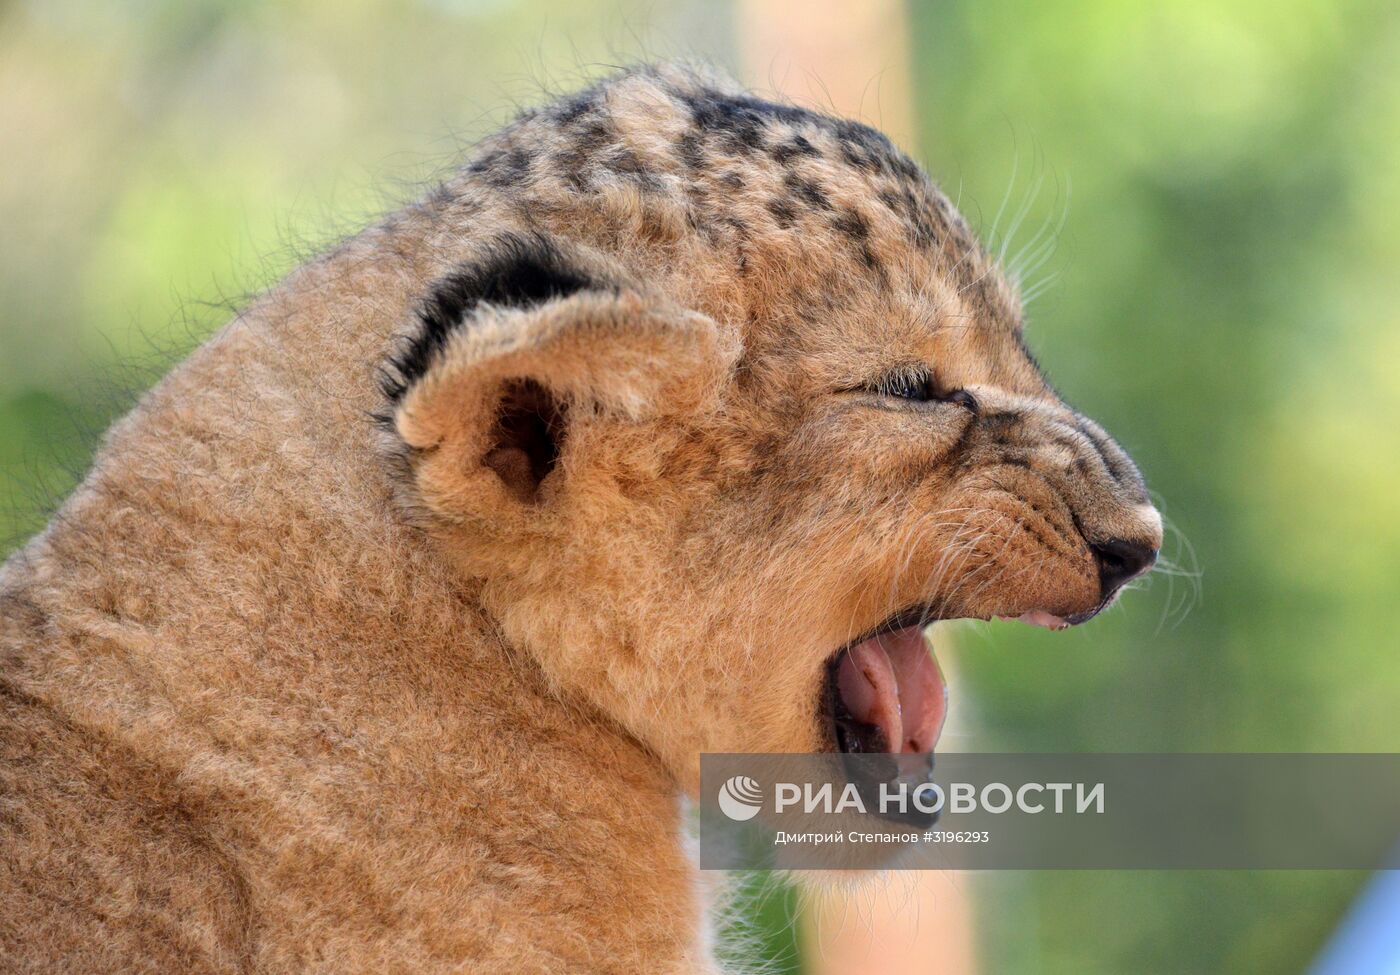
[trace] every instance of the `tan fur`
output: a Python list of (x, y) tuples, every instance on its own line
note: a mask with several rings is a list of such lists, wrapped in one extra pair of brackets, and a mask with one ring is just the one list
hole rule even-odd
[[(294, 274), (181, 365), (109, 433), (90, 475), (51, 524), (0, 572), (0, 971), (648, 971), (709, 971), (696, 874), (684, 852), (679, 797), (695, 789), (700, 751), (807, 751), (832, 747), (819, 704), (826, 663), (839, 648), (902, 606), (924, 605), (947, 617), (1091, 610), (1101, 596), (1088, 542), (1123, 536), (1157, 547), (1160, 529), (1132, 465), (1100, 430), (1062, 404), (1023, 350), (1018, 304), (944, 197), (870, 130), (788, 109), (756, 108), (724, 80), (668, 66), (632, 71), (508, 127), (440, 191)], [(524, 307), (482, 304), (387, 401), (376, 377), (423, 328), (417, 314), (438, 281), (481, 262), (504, 233), (539, 235), (604, 286)], [(498, 441), (502, 392), (524, 381), (562, 408), (558, 464), (533, 485), (527, 454)], [(945, 402), (914, 410), (862, 388), (911, 362), (930, 366), (940, 387), (973, 392), (979, 416)]]

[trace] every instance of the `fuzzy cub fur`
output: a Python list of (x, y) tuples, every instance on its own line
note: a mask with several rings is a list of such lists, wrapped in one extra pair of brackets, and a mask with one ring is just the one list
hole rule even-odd
[(5, 972), (710, 971), (696, 876), (683, 847), (678, 798), (695, 789), (701, 751), (807, 751), (833, 748), (820, 690), (832, 655), (894, 612), (916, 607), (930, 618), (1092, 614), (1160, 545), (1160, 524), (1131, 462), (1099, 427), (1061, 402), (1025, 349), (1017, 301), (960, 216), (908, 158), (871, 128), (753, 97), (702, 70), (668, 66), (634, 69), (510, 124), (439, 190), (295, 273), (217, 334), (110, 431), (90, 474), (47, 529), (6, 564), (0, 579), (0, 963)]

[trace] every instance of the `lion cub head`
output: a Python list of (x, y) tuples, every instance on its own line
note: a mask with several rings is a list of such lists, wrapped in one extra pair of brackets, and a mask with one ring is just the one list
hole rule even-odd
[(725, 81), (683, 68), (637, 69), (520, 120), (486, 143), (475, 160), (425, 205), (449, 260), (386, 369), (387, 425), (403, 493), (417, 519), (480, 592), (483, 609), (515, 651), (532, 657), (561, 695), (607, 713), (692, 786), (700, 751), (932, 750), (943, 719), (945, 687), (920, 633), (932, 619), (1012, 617), (1057, 627), (1090, 619), (1154, 561), (1162, 530), (1134, 464), (1100, 427), (1061, 400), (1026, 349), (1017, 299), (945, 197), (882, 135), (862, 125), (751, 97)]

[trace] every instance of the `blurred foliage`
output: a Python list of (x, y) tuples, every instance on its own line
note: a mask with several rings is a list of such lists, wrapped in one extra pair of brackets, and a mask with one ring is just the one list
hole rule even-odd
[(0, 274), (0, 553), (30, 534), (73, 482), (94, 441), (68, 438), (54, 451), (55, 425), (97, 430), (248, 298), (324, 245), (420, 193), (478, 138), (548, 91), (570, 90), (608, 64), (695, 52), (726, 64), (731, 30), (725, 13), (699, 1), (658, 10), (645, 0), (559, 4), (544, 0), (435, 0), (350, 4), (326, 0), (259, 2), (247, 0), (0, 1)]
[[(1393, 750), (1400, 735), (1400, 659), (1394, 637), (1400, 600), (1400, 336), (1395, 268), (1400, 264), (1400, 9), (1382, 0), (1072, 1), (942, 0), (910, 5), (923, 160), (1026, 279), (1032, 345), (1065, 395), (1117, 435), (1139, 461), (1175, 528), (1166, 553), (1174, 564), (1091, 627), (1054, 635), (1004, 625), (960, 627), (961, 674), (984, 731), (968, 748), (1037, 751)], [(724, 4), (522, 0), (424, 0), (416, 3), (34, 0), (0, 5), (0, 483), (0, 552), (33, 531), (79, 473), (102, 427), (171, 361), (317, 246), (409, 196), (512, 110), (607, 63), (692, 52), (732, 64), (731, 22)], [(1056, 973), (1299, 971), (1326, 937), (1362, 878), (1340, 873), (1035, 873), (984, 877), (987, 971)], [(790, 893), (763, 898), (762, 954), (791, 963)]]
[[(1400, 157), (1400, 9), (1393, 4), (1295, 0), (1153, 3), (1092, 0), (1043, 5), (980, 0), (913, 7), (924, 160), (979, 221), (994, 245), (1016, 255), (1069, 214), (1052, 256), (1027, 279), (1031, 343), (1059, 389), (1118, 436), (1139, 462), (1174, 527), (1166, 552), (1184, 574), (1166, 569), (1093, 626), (1057, 635), (1006, 627), (971, 627), (963, 637), (962, 675), (978, 697), (984, 751), (1393, 751), (1400, 736), (1400, 661), (1394, 636), (1400, 597), (1400, 337), (1395, 268), (1400, 261), (1395, 174)], [(1213, 971), (1298, 972), (1313, 956), (1361, 879), (1344, 873), (1044, 874), (989, 877), (990, 896), (1014, 899), (1018, 911), (986, 911), (989, 970), (1084, 973)]]

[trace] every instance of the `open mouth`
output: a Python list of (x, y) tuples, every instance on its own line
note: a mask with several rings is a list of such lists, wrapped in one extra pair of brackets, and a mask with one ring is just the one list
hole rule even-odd
[[(948, 711), (948, 689), (924, 627), (935, 618), (925, 606), (892, 616), (876, 630), (844, 647), (827, 665), (824, 697), (834, 751), (841, 755), (848, 781), (855, 785), (867, 803), (879, 805), (877, 797), (887, 785), (901, 782), (913, 789), (932, 778), (934, 754)], [(925, 829), (937, 821), (938, 813), (926, 813), (913, 806), (879, 814), (894, 821)], [(1014, 617), (1030, 625), (1059, 631), (1080, 621), (1037, 610)]]
[(947, 711), (947, 686), (922, 628), (916, 624), (880, 631), (845, 648), (831, 664), (828, 679), (836, 747), (846, 754), (885, 753), (931, 753), (938, 739)]
[[(828, 665), (825, 696), (836, 750), (844, 754), (926, 754), (935, 750), (948, 711), (948, 689), (923, 627), (930, 618), (922, 608), (894, 615), (872, 633), (843, 648)], [(1058, 631), (1081, 621), (1037, 610), (1016, 617), (1020, 622)]]

